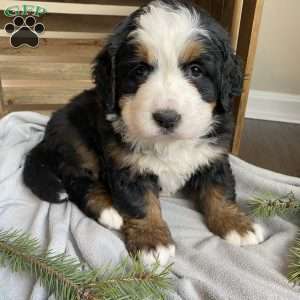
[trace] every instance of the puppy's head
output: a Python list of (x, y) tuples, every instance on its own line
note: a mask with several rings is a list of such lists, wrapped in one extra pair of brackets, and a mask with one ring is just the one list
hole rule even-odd
[(210, 17), (204, 12), (191, 6), (184, 1), (166, 0), (152, 2), (134, 13), (118, 26), (101, 53), (96, 59), (94, 70), (94, 75), (98, 91), (104, 103), (107, 119), (112, 120), (115, 128), (123, 133), (129, 140), (163, 140), (198, 139), (211, 133), (222, 115), (230, 114), (232, 106), (232, 97), (240, 93), (242, 82), (242, 77), (240, 65), (231, 48), (229, 39), (225, 31)]

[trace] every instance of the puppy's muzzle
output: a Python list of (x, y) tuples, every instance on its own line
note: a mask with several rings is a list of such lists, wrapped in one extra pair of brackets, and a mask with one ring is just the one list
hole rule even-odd
[(181, 115), (176, 112), (177, 111), (171, 110), (161, 110), (156, 112), (152, 115), (154, 120), (158, 126), (169, 131), (172, 131), (177, 127), (181, 120)]

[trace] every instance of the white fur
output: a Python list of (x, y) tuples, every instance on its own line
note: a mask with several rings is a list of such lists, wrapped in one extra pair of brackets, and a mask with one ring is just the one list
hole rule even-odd
[(196, 37), (203, 36), (209, 38), (209, 34), (207, 30), (201, 26), (201, 22), (199, 14), (195, 10), (191, 10), (183, 6), (179, 9), (174, 9), (160, 1), (154, 1), (149, 6), (150, 10), (148, 12), (140, 16), (139, 23), (140, 27), (136, 31), (132, 33), (132, 35), (157, 54), (157, 60), (161, 59), (165, 60), (166, 64), (173, 59), (177, 59), (183, 47), (188, 40)]
[(101, 213), (100, 217), (98, 218), (98, 222), (103, 225), (111, 229), (120, 230), (123, 225), (123, 219), (120, 215), (115, 209), (111, 207), (111, 208), (104, 209)]
[(150, 172), (158, 176), (163, 193), (173, 194), (181, 188), (191, 176), (193, 174), (201, 167), (207, 166), (214, 160), (224, 154), (224, 150), (216, 146), (208, 140), (199, 141), (191, 140), (178, 140), (178, 141), (154, 143), (155, 144), (140, 143), (136, 146), (132, 153), (128, 154), (124, 159), (124, 163), (130, 166), (135, 165), (141, 174)]
[(250, 231), (248, 231), (245, 235), (241, 236), (238, 232), (234, 230), (229, 232), (225, 237), (225, 240), (234, 245), (239, 246), (255, 245), (260, 243), (263, 242), (264, 238), (263, 228), (258, 224), (254, 224), (253, 226), (254, 232)]
[(68, 194), (66, 192), (63, 192), (59, 193), (59, 199), (60, 201), (64, 201), (68, 199)]
[(179, 60), (181, 52), (184, 51), (189, 41), (194, 40), (197, 35), (207, 36), (209, 34), (200, 26), (199, 14), (183, 7), (181, 9), (175, 10), (158, 1), (150, 5), (150, 11), (142, 15), (138, 21), (138, 29), (131, 33), (134, 42), (142, 45), (147, 48), (154, 60), (155, 69), (144, 84), (142, 84), (134, 95), (125, 96), (121, 99), (122, 107), (122, 117), (127, 127), (127, 133), (131, 140), (135, 140), (159, 138), (164, 138), (161, 128), (157, 125), (153, 119), (153, 113), (159, 110), (169, 109), (174, 110), (181, 115), (181, 120), (179, 125), (170, 137), (177, 139), (195, 139), (208, 133), (213, 122), (212, 118), (213, 105), (204, 101), (201, 95), (195, 86), (186, 78), (181, 69)]
[(170, 245), (166, 247), (159, 245), (161, 246), (157, 246), (155, 250), (147, 251), (142, 251), (141, 253), (141, 257), (142, 261), (145, 266), (150, 267), (157, 262), (161, 265), (159, 266), (164, 266), (168, 264), (169, 263), (171, 259), (175, 257), (175, 247), (174, 245)]
[[(206, 166), (223, 154), (224, 150), (217, 147), (212, 140), (202, 139), (200, 138), (211, 132), (214, 122), (212, 114), (213, 105), (204, 101), (198, 90), (184, 75), (180, 67), (179, 60), (180, 55), (189, 41), (200, 35), (207, 37), (208, 33), (200, 26), (199, 14), (184, 7), (175, 10), (159, 1), (155, 1), (150, 6), (150, 10), (143, 14), (138, 21), (138, 29), (131, 34), (133, 41), (146, 47), (155, 61), (155, 70), (149, 77), (145, 83), (141, 85), (135, 95), (125, 95), (120, 102), (122, 109), (122, 118), (114, 123), (115, 130), (122, 134), (124, 139), (134, 146), (133, 153), (124, 158), (124, 163), (128, 166), (135, 166), (140, 173), (151, 172), (158, 176), (164, 193), (173, 193), (182, 187), (185, 183), (198, 168)], [(175, 110), (181, 116), (181, 120), (175, 131), (166, 135), (153, 119), (153, 113), (165, 109)]]

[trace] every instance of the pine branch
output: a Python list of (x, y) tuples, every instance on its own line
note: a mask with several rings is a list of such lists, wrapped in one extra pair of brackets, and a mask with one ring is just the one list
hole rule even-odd
[(295, 242), (294, 246), (290, 249), (289, 261), (288, 272), (288, 280), (293, 283), (298, 284), (300, 283), (300, 230), (298, 233), (298, 237)]
[(293, 192), (289, 192), (288, 194), (281, 197), (275, 197), (271, 194), (269, 194), (262, 196), (255, 197), (250, 200), (248, 204), (254, 216), (263, 218), (270, 217), (278, 215), (281, 216), (289, 214), (294, 214), (300, 211), (300, 201), (296, 199)]
[[(300, 210), (300, 200), (296, 199), (293, 191), (282, 197), (276, 198), (270, 194), (260, 197), (255, 197), (254, 199), (250, 200), (248, 205), (251, 209), (253, 215), (257, 217), (271, 217), (277, 215), (281, 216), (285, 215), (298, 213)], [(291, 283), (300, 284), (300, 230), (298, 236), (293, 247), (289, 251), (288, 279)]]
[(158, 262), (151, 270), (147, 271), (138, 257), (132, 260), (124, 260), (119, 266), (112, 268), (108, 266), (99, 270), (82, 271), (83, 265), (77, 262), (77, 260), (63, 254), (56, 255), (52, 251), (42, 254), (37, 239), (33, 239), (27, 234), (22, 233), (19, 231), (0, 231), (0, 265), (6, 266), (10, 266), (14, 272), (26, 272), (31, 274), (34, 278), (39, 279), (42, 285), (59, 300), (96, 300), (103, 299), (107, 300), (114, 299), (134, 299), (138, 300), (145, 299), (165, 299), (166, 292), (170, 289), (170, 266), (160, 272)]

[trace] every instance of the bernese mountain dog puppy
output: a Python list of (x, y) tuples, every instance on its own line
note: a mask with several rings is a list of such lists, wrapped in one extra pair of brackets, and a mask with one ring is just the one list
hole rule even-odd
[(260, 226), (252, 223), (250, 218), (242, 212), (235, 202), (235, 183), (228, 159), (228, 150), (231, 144), (233, 129), (233, 97), (241, 93), (243, 78), (240, 61), (233, 52), (228, 35), (222, 27), (204, 11), (192, 5), (189, 1), (155, 0), (137, 10), (116, 27), (100, 54), (96, 57), (93, 72), (95, 88), (82, 92), (67, 105), (53, 114), (47, 126), (44, 138), (27, 156), (23, 174), (25, 184), (41, 199), (53, 203), (58, 203), (69, 200), (76, 204), (83, 212), (105, 226), (122, 232), (129, 253), (141, 252), (146, 265), (158, 260), (165, 265), (175, 254), (175, 245), (167, 225), (162, 217), (159, 199), (160, 193), (173, 194), (180, 191), (196, 202), (210, 231), (231, 243), (241, 246), (260, 243), (263, 238)]

